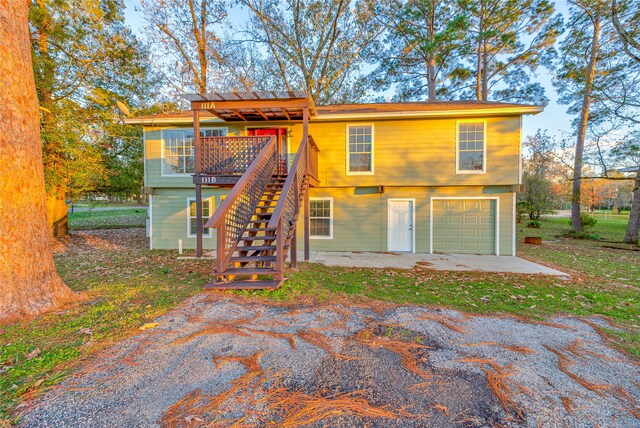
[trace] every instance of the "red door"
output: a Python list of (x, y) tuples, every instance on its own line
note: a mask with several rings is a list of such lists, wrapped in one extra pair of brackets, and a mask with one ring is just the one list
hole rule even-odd
[(287, 150), (287, 138), (286, 140), (287, 132), (287, 128), (251, 128), (247, 129), (247, 136), (266, 136), (275, 135), (277, 139), (277, 143), (278, 151), (281, 155), (281, 167), (285, 173), (286, 172), (288, 163)]

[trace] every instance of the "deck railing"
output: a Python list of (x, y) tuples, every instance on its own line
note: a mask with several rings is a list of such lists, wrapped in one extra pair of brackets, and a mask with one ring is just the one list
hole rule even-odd
[(285, 245), (288, 240), (292, 238), (296, 225), (296, 216), (300, 211), (300, 206), (303, 193), (305, 190), (303, 187), (305, 180), (311, 177), (317, 180), (318, 154), (319, 150), (312, 137), (309, 136), (303, 139), (296, 155), (273, 213), (268, 224), (268, 227), (276, 230), (276, 263), (278, 274), (282, 277), (284, 268), (285, 252)]
[(277, 148), (277, 141), (275, 136), (263, 137), (241, 137), (246, 138), (266, 140), (261, 150), (252, 160), (236, 184), (205, 226), (216, 228), (217, 234), (217, 253), (216, 260), (218, 273), (224, 272), (229, 263), (242, 235), (258, 204), (269, 182), (278, 170), (280, 160)]
[(201, 162), (201, 173), (207, 175), (234, 176), (241, 176), (248, 170), (253, 161), (257, 158), (261, 151), (270, 140), (270, 136), (252, 136), (230, 137), (200, 137), (201, 148), (200, 152)]

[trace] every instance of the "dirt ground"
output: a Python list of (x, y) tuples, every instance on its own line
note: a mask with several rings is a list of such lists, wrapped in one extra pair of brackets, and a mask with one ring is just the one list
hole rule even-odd
[(226, 294), (203, 293), (185, 302), (148, 329), (91, 359), (74, 375), (25, 407), (20, 418), (24, 427), (202, 427), (260, 426), (415, 427), (570, 427), (597, 426), (640, 427), (640, 367), (627, 356), (608, 347), (596, 330), (604, 321), (562, 317), (540, 324), (509, 318), (475, 316), (451, 310), (346, 301), (332, 304), (283, 304)]

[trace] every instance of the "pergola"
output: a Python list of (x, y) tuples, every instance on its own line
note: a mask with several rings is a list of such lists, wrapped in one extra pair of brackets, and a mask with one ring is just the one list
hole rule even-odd
[[(196, 251), (197, 258), (202, 256), (202, 237), (203, 233), (202, 220), (202, 176), (200, 124), (200, 113), (204, 109), (225, 122), (248, 122), (303, 121), (303, 142), (308, 138), (308, 129), (309, 115), (316, 115), (316, 108), (310, 95), (305, 91), (263, 91), (233, 92), (215, 92), (204, 94), (186, 94), (182, 97), (190, 101), (193, 114), (194, 140), (194, 181), (196, 193), (196, 214), (197, 220)], [(309, 195), (306, 191), (304, 205), (304, 252), (305, 260), (309, 260)], [(295, 254), (291, 259), (295, 260)]]

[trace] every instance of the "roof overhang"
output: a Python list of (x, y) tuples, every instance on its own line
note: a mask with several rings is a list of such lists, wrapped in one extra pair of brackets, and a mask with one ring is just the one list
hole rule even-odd
[(192, 110), (206, 110), (225, 122), (249, 122), (272, 121), (294, 121), (303, 119), (304, 111), (307, 110), (310, 115), (314, 115), (316, 111), (313, 101), (306, 91), (254, 91), (250, 92), (219, 92), (203, 94), (186, 94), (182, 97), (190, 101)]
[(364, 112), (344, 113), (325, 113), (320, 111), (318, 115), (314, 117), (314, 121), (358, 120), (377, 119), (427, 118), (431, 117), (435, 118), (442, 117), (467, 117), (490, 116), (523, 115), (534, 115), (543, 111), (545, 107), (537, 106), (519, 106), (517, 107), (467, 108), (439, 110), (427, 110), (423, 111), (417, 110), (395, 111)]

